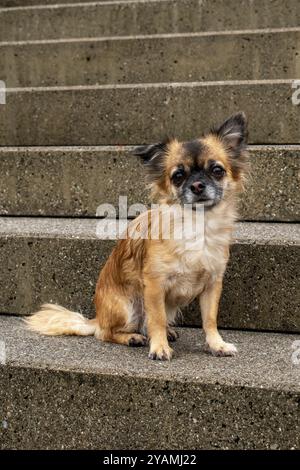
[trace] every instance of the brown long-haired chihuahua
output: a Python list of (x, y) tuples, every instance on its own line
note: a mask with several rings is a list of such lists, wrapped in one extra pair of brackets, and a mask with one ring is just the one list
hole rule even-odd
[[(180, 308), (198, 297), (202, 316), (202, 322), (206, 337), (206, 346), (213, 355), (230, 356), (236, 353), (235, 345), (224, 342), (217, 329), (218, 307), (222, 289), (222, 280), (229, 256), (229, 248), (236, 215), (237, 195), (243, 188), (243, 182), (247, 171), (246, 130), (246, 118), (242, 112), (230, 117), (219, 127), (212, 130), (202, 138), (182, 143), (170, 138), (162, 143), (136, 148), (134, 153), (143, 159), (154, 200), (169, 207), (176, 204), (182, 207), (191, 206), (183, 212), (192, 218), (195, 213), (194, 208), (199, 203), (204, 210), (203, 236), (199, 245), (195, 244), (193, 250), (180, 240), (173, 237), (165, 238), (160, 235), (155, 238), (129, 235), (119, 240), (101, 272), (97, 283), (95, 297), (96, 317), (91, 320), (57, 305), (43, 305), (41, 310), (25, 320), (31, 329), (45, 335), (94, 335), (101, 340), (131, 346), (143, 346), (150, 342), (149, 358), (160, 360), (171, 360), (173, 351), (167, 342), (177, 340), (178, 334), (171, 327)], [(133, 223), (136, 228), (145, 217), (142, 213)], [(147, 218), (148, 228), (151, 228), (151, 218)]]

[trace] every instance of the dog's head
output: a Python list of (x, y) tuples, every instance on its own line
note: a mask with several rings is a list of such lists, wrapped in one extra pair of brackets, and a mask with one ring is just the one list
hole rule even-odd
[(163, 142), (147, 146), (140, 146), (135, 149), (134, 154), (139, 156), (144, 162), (147, 172), (147, 179), (150, 184), (154, 198), (167, 203), (194, 204), (199, 203), (208, 208), (216, 205), (230, 194), (234, 193), (242, 189), (245, 175), (247, 171), (247, 154), (246, 149), (247, 127), (245, 114), (240, 112), (230, 117), (220, 126), (213, 129), (207, 134), (201, 138), (181, 143), (174, 139), (168, 139)]

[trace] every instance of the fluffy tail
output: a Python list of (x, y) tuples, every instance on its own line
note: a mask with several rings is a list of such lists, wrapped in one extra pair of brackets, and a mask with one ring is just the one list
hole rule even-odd
[(25, 321), (29, 329), (44, 335), (74, 335), (87, 336), (96, 334), (97, 326), (96, 319), (90, 320), (78, 313), (68, 310), (63, 307), (53, 304), (43, 304), (40, 311), (39, 311), (26, 319)]

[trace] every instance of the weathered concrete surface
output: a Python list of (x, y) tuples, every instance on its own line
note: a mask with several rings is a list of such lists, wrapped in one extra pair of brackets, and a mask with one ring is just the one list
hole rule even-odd
[(300, 121), (299, 106), (293, 105), (292, 96), (295, 91), (290, 80), (263, 80), (255, 81), (199, 82), (165, 84), (109, 85), (82, 87), (65, 87), (7, 89), (6, 98), (6, 105), (1, 107), (0, 134), (0, 145), (34, 146), (49, 145), (120, 145), (156, 141), (166, 134), (173, 135), (180, 139), (194, 138), (215, 123), (220, 122), (230, 114), (240, 109), (244, 110), (249, 118), (250, 126), (249, 143), (300, 143), (299, 127)]
[(112, 3), (145, 2), (151, 1), (162, 2), (167, 0), (0, 0), (0, 7), (6, 8), (10, 8), (19, 7), (17, 8), (26, 7), (45, 8), (45, 7), (54, 5), (59, 7), (65, 4), (88, 3), (103, 3), (107, 2)]
[[(31, 7), (33, 6), (38, 7), (42, 7), (49, 5), (54, 5), (84, 3), (94, 3), (90, 0), (0, 0), (0, 7), (6, 8), (23, 7)], [(97, 3), (109, 2), (114, 1), (123, 2), (128, 0), (100, 0)], [(133, 0), (134, 2), (143, 1), (149, 1), (147, 0)], [(161, 0), (156, 0), (159, 1)]]
[[(96, 281), (100, 270), (115, 244), (115, 240), (102, 240), (96, 237), (99, 220), (29, 218), (2, 218), (0, 226), (0, 283), (2, 290), (0, 301), (0, 313), (28, 314), (38, 308), (41, 303), (54, 302), (80, 311), (89, 316), (94, 316), (93, 298)], [(236, 242), (231, 249), (231, 258), (225, 278), (224, 287), (220, 311), (220, 325), (224, 327), (289, 331), (300, 332), (299, 252), (300, 238), (300, 226), (296, 224), (239, 223), (237, 227)], [(200, 315), (195, 303), (183, 314), (184, 324), (200, 324)]]
[(0, 148), (0, 213), (7, 215), (89, 216), (95, 217), (97, 208), (102, 203), (111, 203), (117, 208), (119, 200), (119, 195), (126, 195), (128, 199), (128, 204), (141, 203), (147, 204), (149, 191), (146, 191), (144, 180), (144, 170), (138, 159), (130, 153), (134, 147), (76, 147), (40, 148), (33, 147), (29, 148)]
[[(0, 43), (0, 61), (1, 79), (5, 81), (7, 87), (64, 86), (123, 83), (179, 82), (194, 81), (271, 79), (294, 78), (300, 77), (300, 60), (297, 44), (300, 44), (300, 28), (295, 29), (258, 30), (250, 32), (236, 32), (181, 34), (145, 37), (145, 36), (108, 39), (61, 40), (36, 42)], [(277, 54), (270, 54), (270, 43)]]
[(291, 221), (299, 221), (300, 217), (300, 200), (299, 196), (300, 172), (300, 147), (294, 146), (254, 146), (249, 149), (249, 153), (251, 166), (251, 174), (246, 186), (246, 191), (241, 199), (240, 212), (243, 218), (247, 220), (268, 220)]
[[(137, 159), (131, 153), (134, 147), (42, 147), (20, 148), (0, 148), (0, 214), (7, 215), (83, 216), (95, 217), (97, 208), (100, 204), (107, 203), (113, 204), (118, 210), (119, 195), (128, 196), (128, 205), (148, 202), (148, 194), (144, 182), (144, 169)], [(247, 184), (247, 190), (241, 199), (240, 220), (257, 220), (300, 221), (299, 189), (300, 161), (300, 146), (295, 146), (250, 146), (251, 177)]]
[[(51, 7), (7, 9), (0, 11), (0, 41), (15, 40), (81, 37), (95, 37), (104, 36), (188, 32), (213, 31), (286, 27), (300, 26), (300, 9), (298, 0), (240, 0), (237, 7), (237, 0), (177, 0), (110, 2), (95, 2), (89, 5), (59, 6)], [(39, 2), (32, 0), (1, 0), (0, 5), (5, 6), (7, 2), (22, 5), (38, 3), (47, 4), (56, 3), (56, 0)], [(62, 1), (68, 3), (74, 0)]]
[(292, 363), (293, 343), (300, 338), (295, 335), (252, 333), (227, 331), (223, 333), (226, 340), (233, 341), (240, 351), (235, 358), (215, 358), (204, 353), (201, 349), (203, 337), (198, 330), (181, 329), (180, 337), (175, 346), (175, 356), (171, 363), (157, 363), (148, 359), (146, 350), (101, 343), (93, 338), (48, 338), (26, 331), (20, 320), (13, 318), (0, 318), (0, 340), (6, 342), (7, 364), (0, 366), (0, 446), (4, 449), (232, 449), (298, 449), (300, 445), (299, 408), (300, 392), (300, 366)]

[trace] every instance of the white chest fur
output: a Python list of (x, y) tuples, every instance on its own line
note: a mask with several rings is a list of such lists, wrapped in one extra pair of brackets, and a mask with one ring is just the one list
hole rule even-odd
[(170, 274), (167, 284), (168, 296), (171, 302), (183, 305), (188, 303), (201, 292), (208, 281), (223, 276), (226, 266), (228, 258), (228, 251), (231, 240), (235, 217), (235, 213), (234, 206), (222, 203), (215, 207), (205, 212), (201, 232), (193, 234), (194, 236), (177, 243), (176, 252), (176, 256), (170, 268)]
[(218, 206), (205, 213), (204, 234), (204, 238), (203, 249), (200, 254), (201, 262), (206, 271), (207, 271), (213, 275), (223, 275), (227, 263), (229, 246), (232, 238), (232, 233), (234, 225), (235, 216), (235, 212), (232, 207), (220, 207)]

